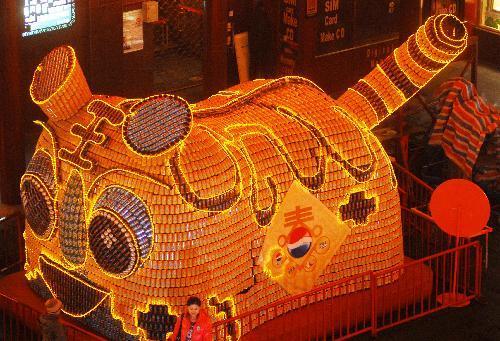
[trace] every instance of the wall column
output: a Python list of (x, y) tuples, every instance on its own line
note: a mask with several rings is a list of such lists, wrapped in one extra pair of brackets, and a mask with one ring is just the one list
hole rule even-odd
[(21, 95), (20, 90), (21, 86), (20, 53), (21, 27), (23, 23), (22, 10), (22, 1), (12, 0), (5, 0), (0, 2), (0, 21), (2, 25), (0, 32), (0, 74), (0, 195), (0, 203), (15, 205), (20, 203), (19, 184), (21, 176), (25, 168), (25, 152), (23, 130), (24, 125), (21, 104)]

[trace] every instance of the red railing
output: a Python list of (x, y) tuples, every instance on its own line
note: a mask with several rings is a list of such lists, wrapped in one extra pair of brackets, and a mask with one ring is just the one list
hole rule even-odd
[[(444, 233), (427, 213), (427, 208), (433, 189), (406, 169), (394, 163), (394, 168), (398, 181), (401, 200), (401, 212), (404, 240), (404, 255), (412, 260), (398, 267), (376, 272), (368, 272), (326, 285), (300, 295), (293, 296), (214, 324), (215, 340), (225, 340), (240, 335), (242, 340), (307, 340), (344, 339), (368, 332), (375, 336), (378, 332), (449, 307), (463, 304), (480, 295), (483, 256), (480, 242), (469, 239), (460, 239), (458, 248), (456, 239)], [(486, 227), (478, 237), (484, 234), (487, 238), (491, 228)], [(387, 281), (391, 278), (396, 281)]]
[[(378, 332), (452, 306), (460, 306), (479, 296), (481, 289), (481, 271), (482, 253), (480, 243), (476, 241), (423, 258), (400, 267), (399, 271), (406, 271), (417, 274), (415, 278), (425, 277), (424, 271), (432, 270), (432, 290), (425, 295), (423, 290), (413, 293), (411, 298), (405, 302), (398, 301), (402, 285), (400, 280), (395, 282), (392, 299), (397, 299), (397, 304), (384, 307), (373, 320), (372, 335)], [(391, 269), (376, 273), (376, 276), (382, 276)], [(418, 288), (419, 284), (412, 283), (414, 288)], [(377, 293), (374, 298), (378, 299), (381, 296)], [(389, 298), (382, 295), (382, 300)], [(376, 308), (380, 304), (376, 301)], [(378, 286), (376, 290), (382, 290)]]
[[(319, 287), (305, 293), (287, 298), (214, 324), (215, 340), (224, 340), (240, 336), (242, 340), (322, 340), (326, 339), (339, 340), (370, 332), (374, 335), (383, 330), (437, 311), (466, 302), (480, 295), (483, 256), (480, 242), (463, 239), (459, 241), (460, 246), (456, 247), (456, 240), (440, 230), (425, 211), (433, 189), (405, 169), (395, 165), (401, 196), (401, 212), (404, 240), (404, 255), (410, 258), (401, 266), (377, 272), (368, 272)], [(0, 320), (2, 340), (37, 340), (41, 338), (38, 323), (40, 312), (20, 302), (0, 294)], [(64, 321), (69, 340), (105, 340), (99, 336), (91, 333), (69, 322)], [(14, 264), (23, 261), (24, 253), (20, 253)], [(490, 228), (485, 228), (486, 239)]]
[[(32, 340), (41, 340), (42, 338), (39, 323), (39, 318), (42, 313), (23, 303), (0, 293), (0, 325), (2, 329), (0, 332), (0, 339), (5, 341)], [(103, 341), (108, 339), (99, 336), (65, 320), (60, 320), (66, 331), (68, 341)]]
[(425, 206), (429, 203), (432, 193), (434, 189), (416, 176), (407, 169), (393, 162), (393, 167), (398, 183), (398, 187), (400, 195), (400, 202), (402, 207), (411, 208)]
[(0, 276), (17, 271), (19, 271), (24, 263), (24, 240), (22, 236), (23, 231), (22, 227), (24, 224), (24, 217), (20, 209), (12, 207), (7, 208), (3, 206), (0, 209), (0, 241), (4, 242), (0, 250)]
[[(479, 296), (480, 290), (482, 253), (480, 243), (475, 241), (406, 263), (398, 267), (376, 272), (369, 272), (329, 284), (299, 295), (293, 296), (214, 324), (214, 332), (217, 340), (225, 340), (241, 334), (241, 340), (308, 340), (345, 339), (370, 331), (374, 336), (380, 331), (394, 326), (449, 307), (459, 305)], [(432, 249), (429, 244), (416, 252), (420, 253)], [(384, 284), (390, 278), (399, 278), (391, 283)], [(445, 249), (446, 243), (440, 247)]]
[[(41, 340), (42, 338), (38, 320), (42, 312), (3, 294), (0, 292), (0, 340), (6, 341), (31, 340)], [(24, 240), (22, 236), (24, 224), (24, 217), (20, 209), (12, 209), (2, 209), (0, 216), (0, 241), (9, 241), (0, 248), (0, 277), (13, 272), (21, 270), (25, 261)], [(67, 334), (67, 341), (75, 341), (106, 340), (106, 339), (90, 332), (66, 320), (61, 320), (64, 326)]]

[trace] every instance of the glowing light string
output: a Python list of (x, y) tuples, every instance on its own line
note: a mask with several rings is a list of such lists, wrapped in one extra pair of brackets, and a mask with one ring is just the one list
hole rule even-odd
[[(88, 218), (87, 207), (85, 197), (85, 187), (82, 175), (77, 169), (72, 169), (68, 175), (66, 183), (64, 187), (65, 189), (63, 197), (60, 201), (61, 202), (60, 209), (58, 216), (59, 226), (60, 231), (59, 238), (59, 245), (61, 249), (64, 260), (76, 268), (84, 265), (86, 261), (88, 252), (87, 223), (87, 216)], [(80, 198), (83, 211), (83, 221), (81, 222), (77, 222), (72, 219), (68, 222), (66, 222), (67, 226), (62, 226), (62, 212), (61, 211), (65, 209), (70, 210), (73, 203), (65, 203), (65, 198), (70, 195), (75, 195), (67, 192), (70, 188), (69, 185), (70, 181), (73, 181), (73, 174), (75, 174), (81, 186)], [(63, 228), (70, 228), (73, 230), (65, 238), (74, 238), (76, 234), (75, 228), (81, 227), (84, 231), (84, 245), (80, 248), (76, 245), (71, 245), (72, 243), (68, 246), (63, 245), (63, 234), (66, 234)], [(70, 250), (81, 249), (77, 251), (83, 251), (83, 260), (79, 263), (74, 262), (64, 251), (66, 246)], [(78, 223), (83, 224), (83, 226), (77, 226)], [(63, 207), (66, 205), (70, 207)]]
[(260, 94), (265, 91), (277, 88), (287, 84), (291, 84), (295, 83), (300, 84), (305, 84), (310, 86), (324, 93), (322, 89), (313, 82), (305, 78), (297, 76), (287, 76), (269, 81), (261, 86), (256, 87), (242, 95), (235, 98), (219, 106), (200, 109), (194, 109), (193, 112), (194, 117), (200, 118), (201, 117), (212, 117), (217, 115), (221, 115), (226, 113), (236, 104), (242, 104)]
[[(101, 190), (94, 198), (91, 203), (92, 211), (92, 216), (95, 212), (105, 208), (102, 206), (97, 206), (98, 201), (102, 197), (104, 193), (114, 188), (121, 189), (125, 191), (129, 192), (133, 195), (135, 199), (139, 201), (142, 206), (146, 211), (149, 221), (151, 225), (151, 240), (148, 253), (143, 258), (142, 255), (140, 259), (143, 264), (150, 257), (154, 249), (155, 231), (155, 225), (153, 217), (149, 207), (146, 203), (134, 190), (121, 185), (114, 184), (106, 187)], [(135, 236), (135, 232), (133, 228), (126, 222), (122, 219), (119, 220), (124, 224), (131, 234)], [(87, 222), (87, 226), (91, 223), (91, 217), (89, 214), (89, 218)]]
[(75, 149), (71, 151), (65, 148), (60, 149), (58, 153), (59, 158), (79, 168), (86, 170), (91, 170), (95, 164), (89, 159), (84, 157), (88, 150), (91, 144), (100, 145), (105, 141), (106, 137), (103, 133), (100, 132), (102, 125), (105, 121), (113, 126), (120, 126), (123, 122), (125, 118), (125, 114), (122, 110), (111, 105), (106, 102), (99, 99), (91, 101), (87, 107), (87, 111), (92, 117), (90, 123), (85, 127), (78, 123), (75, 123), (71, 128), (69, 133), (79, 139), (79, 142)]
[(207, 132), (221, 147), (227, 156), (235, 167), (234, 183), (231, 189), (221, 194), (207, 198), (200, 197), (192, 188), (183, 172), (180, 163), (180, 155), (184, 147), (183, 141), (169, 160), (171, 171), (177, 188), (182, 199), (195, 208), (202, 211), (215, 212), (221, 212), (229, 209), (238, 202), (242, 192), (241, 175), (234, 157), (224, 144), (221, 144), (219, 140), (215, 139), (207, 129)]
[(49, 125), (41, 121), (37, 120), (33, 122), (35, 123), (35, 124), (40, 126), (46, 131), (50, 138), (53, 152), (53, 156), (51, 156), (51, 159), (53, 163), (55, 179), (56, 179), (56, 184), (60, 183), (59, 182), (59, 168), (57, 154), (59, 149), (57, 141), (54, 135), (55, 135), (52, 129)]
[[(62, 311), (70, 316), (75, 317), (84, 317), (88, 315), (98, 308), (101, 304), (110, 294), (109, 292), (101, 289), (86, 282), (72, 274), (65, 269), (57, 265), (57, 263), (53, 263), (45, 259), (46, 255), (42, 253), (39, 257), (39, 264), (45, 262), (49, 266), (54, 268), (58, 271), (63, 273), (67, 276), (76, 281), (84, 287), (89, 289), (91, 292), (98, 293), (102, 296), (98, 302), (89, 310), (84, 313), (73, 313), (67, 310), (63, 304)], [(46, 278), (46, 276), (40, 268), (36, 270), (42, 279), (46, 286), (54, 297), (59, 297), (53, 286)]]

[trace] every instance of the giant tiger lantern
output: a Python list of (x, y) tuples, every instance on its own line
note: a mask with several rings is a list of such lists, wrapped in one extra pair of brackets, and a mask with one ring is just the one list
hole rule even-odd
[[(47, 123), (35, 122), (43, 127), (34, 155), (20, 184), (27, 221), (26, 238), (26, 275), (34, 289), (43, 296), (53, 295), (62, 300), (66, 314), (80, 318), (94, 329), (113, 338), (162, 338), (172, 330), (173, 323), (189, 295), (198, 295), (213, 309), (212, 315), (221, 318), (238, 314), (312, 287), (371, 270), (386, 269), (403, 263), (401, 222), (397, 187), (389, 159), (371, 129), (401, 106), (443, 68), (466, 48), (466, 28), (453, 15), (439, 15), (432, 18), (370, 73), (335, 101), (312, 82), (300, 77), (250, 81), (221, 92), (197, 104), (190, 104), (181, 98), (170, 95), (158, 95), (142, 99), (127, 99), (91, 94), (72, 48), (66, 46), (57, 48), (47, 55), (36, 69), (30, 89), (32, 98), (48, 117)], [(299, 201), (284, 203), (291, 191)], [(315, 204), (322, 212), (311, 210), (307, 203)]]

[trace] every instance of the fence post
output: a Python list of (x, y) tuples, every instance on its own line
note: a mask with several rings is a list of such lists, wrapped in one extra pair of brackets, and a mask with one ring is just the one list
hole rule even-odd
[(377, 288), (376, 277), (375, 273), (371, 270), (370, 275), (371, 299), (371, 324), (372, 328), (371, 330), (371, 334), (374, 338), (377, 334), (377, 322), (376, 303), (377, 305), (376, 294)]
[(21, 269), (23, 269), (25, 261), (26, 261), (25, 252), (24, 238), (23, 234), (25, 229), (25, 217), (23, 209), (21, 208), (19, 212), (18, 211), (16, 216), (17, 222), (16, 226), (17, 230), (18, 245), (19, 259)]
[(475, 293), (476, 299), (480, 298), (481, 294), (481, 284), (482, 264), (482, 248), (480, 244), (476, 244), (475, 246), (476, 254), (475, 285)]

